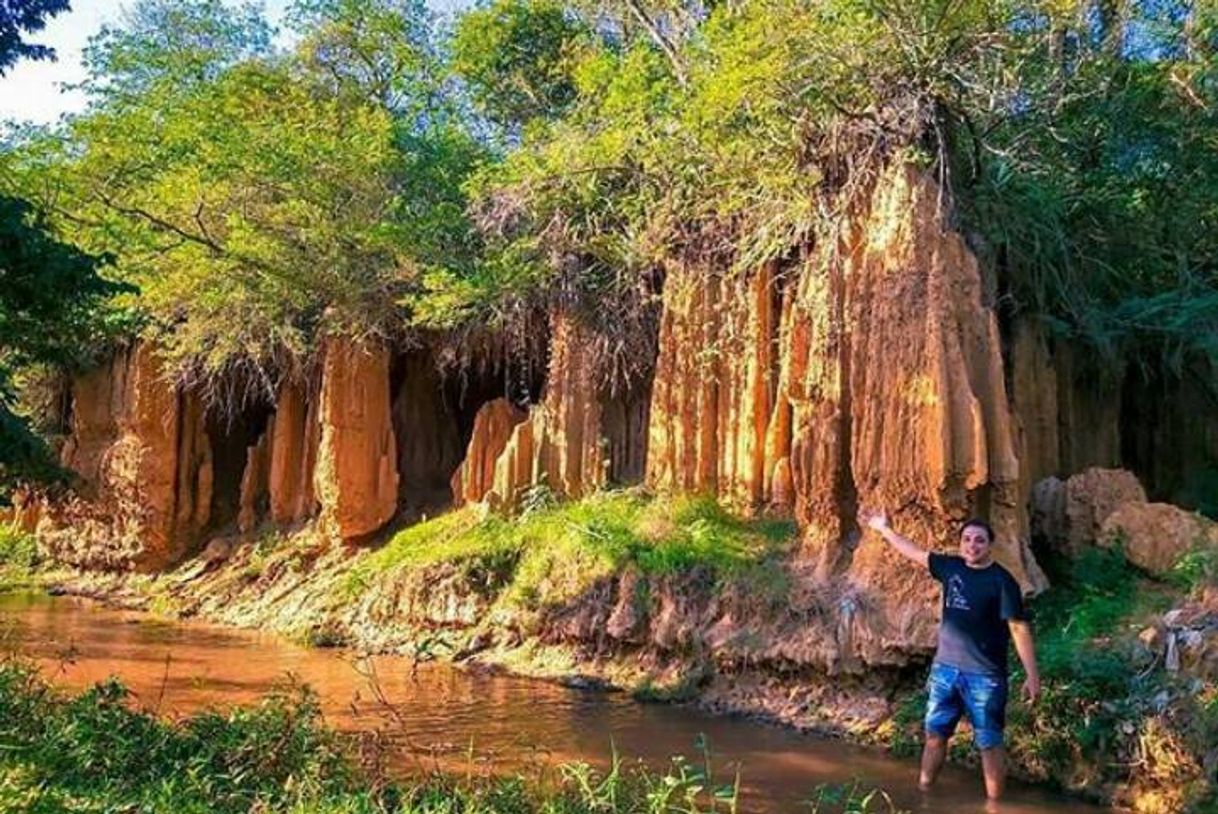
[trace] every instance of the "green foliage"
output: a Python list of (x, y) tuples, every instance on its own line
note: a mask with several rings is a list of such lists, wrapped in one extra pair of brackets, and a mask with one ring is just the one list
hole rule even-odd
[(414, 327), (503, 326), (556, 297), (583, 310), (617, 373), (629, 378), (648, 364), (660, 270), (674, 261), (723, 270), (792, 257), (829, 235), (884, 163), (912, 160), (943, 180), (965, 226), (1001, 273), (1004, 308), (1037, 313), (1063, 334), (1082, 337), (1104, 351), (1171, 366), (1218, 350), (1218, 285), (1215, 281), (1214, 35), (1218, 15), (1209, 4), (1064, 4), (1050, 0), (844, 0), (693, 4), (676, 0), (495, 0), (464, 14), (448, 37), (419, 0), (298, 0), (287, 17), (296, 37), (290, 53), (272, 54), (269, 26), (255, 7), (210, 0), (143, 0), (87, 49), (91, 108), (61, 131), (28, 137), (8, 158), (16, 189), (54, 212), (53, 228), (88, 252), (114, 252), (120, 275), (144, 288), (137, 305), (158, 323), (181, 370), (217, 375), (252, 364), (265, 380), (309, 354), (327, 331), (389, 335)]
[(1205, 543), (1195, 547), (1181, 557), (1172, 568), (1169, 577), (1172, 582), (1188, 592), (1206, 585), (1218, 585), (1218, 549), (1210, 543)]
[(495, 0), (485, 6), (469, 11), (460, 18), (452, 44), (452, 67), (468, 84), (473, 102), (480, 113), (502, 128), (517, 130), (535, 119), (552, 119), (560, 116), (577, 96), (572, 72), (576, 51), (590, 33), (555, 0)]
[(55, 58), (54, 50), (46, 46), (26, 41), (24, 36), (43, 30), (48, 18), (56, 16), (69, 8), (68, 0), (7, 0), (0, 15), (0, 76), (3, 76), (19, 59), (45, 60)]
[(398, 304), (431, 266), (467, 270), (477, 244), (470, 234), (461, 182), (481, 153), (439, 91), (430, 18), (421, 4), (386, 2), (301, 2), (291, 14), (301, 36), (296, 52), (286, 57), (269, 53), (266, 23), (253, 6), (231, 8), (216, 0), (180, 4), (145, 0), (134, 7), (124, 26), (104, 29), (89, 48), (91, 109), (60, 131), (33, 136), (7, 157), (14, 183), (56, 214), (52, 225), (88, 251), (113, 253), (118, 275), (143, 289), (135, 304), (162, 330), (162, 345), (180, 372), (215, 379), (240, 369), (257, 374), (245, 379), (269, 388), (282, 370), (306, 359), (327, 332), (393, 334), (409, 315)]
[(269, 697), (257, 707), (199, 714), (174, 727), (130, 706), (127, 691), (116, 682), (102, 683), (71, 700), (46, 687), (31, 668), (11, 661), (0, 668), (0, 768), (4, 775), (0, 790), (9, 803), (22, 799), (31, 811), (97, 811), (134, 809), (169, 812), (244, 812), (255, 806), (282, 812), (309, 799), (325, 799), (351, 790), (351, 776), (336, 737), (320, 728), (320, 714), (314, 697), (306, 690), (292, 687)]
[(159, 103), (167, 94), (188, 94), (218, 78), (227, 69), (249, 59), (269, 54), (271, 30), (257, 5), (250, 3), (228, 4), (219, 0), (141, 0), (125, 10), (120, 25), (105, 24), (86, 46), (82, 55), (88, 77), (84, 84), (95, 105), (103, 108), (140, 107)]
[[(579, 763), (560, 765), (557, 780), (538, 782), (522, 776), (456, 780), (443, 774), (398, 781), (359, 777), (337, 735), (323, 728), (314, 696), (306, 689), (293, 686), (272, 694), (255, 707), (200, 713), (172, 724), (132, 708), (126, 689), (112, 680), (71, 698), (50, 687), (26, 664), (10, 661), (0, 665), (0, 809), (35, 813), (139, 811), (151, 814), (219, 814), (254, 811), (276, 814), (728, 814), (739, 810), (739, 779), (716, 779), (704, 744), (700, 763), (676, 757), (664, 772), (656, 773), (614, 757), (607, 772)], [(882, 794), (853, 786), (823, 790), (806, 808), (812, 812), (873, 812)]]
[(106, 259), (89, 255), (59, 241), (48, 232), (45, 220), (27, 201), (0, 194), (0, 498), (20, 479), (49, 479), (57, 471), (43, 443), (31, 432), (25, 417), (17, 414), (17, 395), (13, 386), (14, 373), (38, 364), (69, 366), (88, 360), (90, 350), (99, 347), (122, 324), (121, 315), (105, 307), (109, 297), (131, 289), (105, 279), (99, 273)]
[[(1089, 549), (1063, 572), (1054, 574), (1054, 587), (1033, 603), (1037, 649), (1043, 684), (1043, 698), (1034, 709), (1015, 704), (1010, 715), (1011, 752), (1036, 778), (1057, 778), (1060, 767), (1071, 766), (1100, 775), (1107, 757), (1119, 751), (1122, 734), (1142, 725), (1154, 705), (1149, 701), (1161, 688), (1156, 677), (1135, 658), (1133, 635), (1152, 617), (1168, 607), (1171, 596), (1142, 582), (1119, 550)], [(1023, 677), (1016, 670), (1012, 686), (1018, 686)]]
[(597, 579), (633, 566), (643, 575), (679, 575), (704, 570), (716, 579), (745, 582), (761, 596), (783, 596), (789, 586), (778, 561), (795, 539), (795, 528), (789, 521), (765, 519), (744, 520), (732, 515), (709, 496), (654, 497), (635, 490), (599, 493), (576, 502), (541, 502), (514, 520), (492, 515), (479, 520), (475, 509), (465, 508), (404, 529), (379, 551), (355, 568), (348, 588), (354, 592), (382, 573), (403, 569), (416, 570), (444, 562), (461, 566), (467, 578), (491, 593), (505, 591), (507, 598), (530, 606), (562, 601), (578, 594)]
[(13, 527), (0, 524), (0, 566), (13, 566), (23, 569), (31, 569), (39, 564), (40, 558), (34, 537)]
[(822, 785), (817, 787), (814, 798), (809, 803), (811, 809), (816, 812), (825, 811), (834, 811), (843, 814), (897, 814), (898, 810), (891, 798), (884, 790), (865, 786), (857, 780), (846, 784)]

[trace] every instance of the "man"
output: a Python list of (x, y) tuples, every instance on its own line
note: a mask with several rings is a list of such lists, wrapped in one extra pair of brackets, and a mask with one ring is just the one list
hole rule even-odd
[(960, 530), (959, 557), (928, 552), (889, 527), (887, 516), (881, 511), (867, 521), (901, 555), (926, 568), (943, 587), (943, 609), (937, 650), (927, 685), (929, 696), (925, 721), (926, 739), (921, 764), (919, 787), (927, 791), (935, 781), (947, 755), (947, 745), (963, 713), (968, 715), (974, 729), (974, 741), (980, 751), (987, 796), (994, 801), (1002, 795), (1005, 781), (1004, 729), (1008, 674), (1007, 661), (1008, 643), (1013, 640), (1027, 677), (1022, 690), (1030, 702), (1036, 702), (1041, 689), (1031, 630), (1025, 614), (1020, 588), (1009, 572), (992, 560), (993, 532), (987, 522), (969, 519)]

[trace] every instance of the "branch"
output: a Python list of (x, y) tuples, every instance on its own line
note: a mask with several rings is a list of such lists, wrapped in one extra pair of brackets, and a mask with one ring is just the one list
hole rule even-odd
[(627, 6), (671, 63), (673, 68), (674, 75), (679, 85), (683, 88), (687, 88), (687, 77), (685, 67), (675, 47), (646, 12), (639, 0), (625, 0)]
[(120, 205), (103, 192), (94, 192), (103, 204), (114, 211), (129, 217), (139, 217), (161, 230), (170, 232), (190, 242), (206, 247), (214, 254), (218, 256), (223, 256), (227, 254), (225, 248), (210, 238), (191, 233), (172, 223), (139, 207)]
[(171, 233), (188, 242), (207, 248), (214, 256), (233, 258), (249, 266), (278, 276), (279, 270), (259, 260), (234, 253), (206, 234), (201, 235), (190, 232), (165, 219), (136, 206), (125, 206), (117, 203), (103, 192), (96, 191), (94, 193), (105, 206), (122, 215), (143, 219), (157, 229)]

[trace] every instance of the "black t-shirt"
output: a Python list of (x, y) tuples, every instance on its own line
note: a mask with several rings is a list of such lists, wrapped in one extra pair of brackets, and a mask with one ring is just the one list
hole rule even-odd
[(1009, 635), (1008, 620), (1026, 619), (1020, 586), (1009, 572), (996, 563), (980, 569), (970, 568), (961, 557), (930, 553), (928, 563), (930, 574), (943, 585), (943, 612), (935, 661), (969, 672), (1006, 676)]

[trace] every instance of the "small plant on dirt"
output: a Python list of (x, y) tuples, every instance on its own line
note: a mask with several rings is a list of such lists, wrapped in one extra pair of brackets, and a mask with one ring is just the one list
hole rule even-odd
[(1170, 574), (1171, 582), (1186, 591), (1193, 591), (1205, 585), (1218, 585), (1218, 549), (1211, 544), (1199, 544), (1179, 558)]
[(310, 627), (303, 632), (302, 639), (307, 646), (315, 648), (336, 648), (345, 646), (348, 642), (348, 637), (342, 628), (336, 623), (332, 621), (327, 621)]
[(34, 536), (17, 529), (0, 524), (0, 566), (10, 566), (30, 570), (40, 564), (40, 558)]
[(865, 786), (859, 780), (848, 783), (838, 784), (825, 784), (817, 786), (807, 804), (811, 814), (907, 814), (897, 807), (889, 795), (883, 790)]
[(0, 590), (14, 590), (29, 587), (36, 583), (35, 572), (41, 562), (35, 539), (31, 535), (0, 523)]
[(553, 508), (558, 502), (558, 497), (545, 481), (545, 476), (543, 472), (539, 477), (539, 481), (525, 488), (521, 494), (520, 505), (521, 516), (526, 518), (530, 516)]

